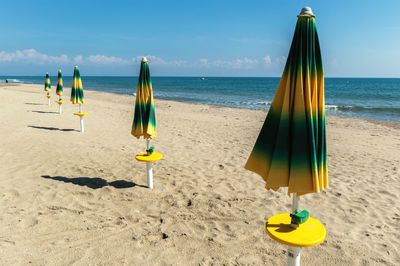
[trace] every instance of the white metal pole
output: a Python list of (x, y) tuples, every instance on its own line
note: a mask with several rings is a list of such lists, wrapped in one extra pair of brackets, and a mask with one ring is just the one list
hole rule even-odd
[(62, 112), (62, 103), (61, 102), (62, 100), (60, 95), (58, 102), (59, 106), (58, 112), (59, 110), (59, 114), (63, 113)]
[(84, 130), (84, 123), (83, 118), (84, 117), (80, 116), (80, 129), (82, 130), (80, 130), (83, 134)]
[[(79, 116), (80, 118), (80, 127), (82, 134), (84, 131), (84, 123), (83, 116)], [(83, 105), (79, 104), (79, 113), (83, 112), (82, 111), (82, 106)]]
[(48, 99), (48, 106), (50, 106), (51, 105), (51, 101), (49, 97)]
[(299, 196), (298, 198), (297, 193), (293, 193), (292, 209), (292, 213), (295, 213), (299, 211)]
[[(289, 246), (288, 249), (288, 266), (300, 266), (300, 262), (301, 248), (297, 247), (293, 247)], [(291, 211), (293, 214), (299, 211), (299, 198), (297, 195), (297, 193), (293, 193), (292, 205), (292, 209)], [(295, 228), (299, 225), (291, 225)]]
[(301, 248), (299, 247), (289, 247), (288, 250), (288, 266), (300, 266), (300, 262)]
[(147, 167), (147, 181), (148, 187), (152, 190), (154, 186), (153, 185), (153, 169), (152, 162), (148, 162), (146, 163)]
[[(149, 188), (152, 189), (153, 189), (153, 169), (152, 162), (148, 162), (146, 163), (147, 171), (147, 183)], [(150, 141), (148, 138), (146, 141), (146, 150), (147, 152), (150, 148)]]
[(146, 141), (146, 151), (150, 149), (150, 141), (148, 138)]

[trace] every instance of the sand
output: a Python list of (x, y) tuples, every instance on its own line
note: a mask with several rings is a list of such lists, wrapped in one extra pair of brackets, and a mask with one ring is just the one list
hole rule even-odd
[[(243, 168), (266, 115), (264, 111), (247, 110), (156, 100), (158, 136), (153, 143), (156, 149), (164, 154), (165, 159), (155, 164), (153, 192), (146, 188), (145, 165), (134, 160), (134, 154), (145, 150), (145, 141), (133, 138), (130, 134), (134, 97), (89, 91), (84, 92), (87, 102), (83, 110), (90, 113), (85, 119), (86, 133), (79, 133), (79, 119), (71, 114), (79, 109), (66, 101), (62, 115), (58, 115), (53, 88), (53, 104), (49, 107), (41, 86), (34, 85), (0, 86), (0, 265), (286, 265), (286, 247), (271, 240), (264, 232), (265, 220), (272, 215), (289, 210), (291, 202), (284, 188), (276, 192), (265, 190), (263, 179)], [(329, 116), (327, 121), (329, 158), (330, 188), (324, 192), (302, 197), (300, 206), (309, 210), (312, 216), (323, 222), (327, 230), (326, 240), (321, 246), (303, 249), (302, 256), (303, 265), (398, 265), (400, 258), (400, 124), (380, 123), (357, 119)], [(65, 100), (69, 98), (70, 89), (65, 89)]]

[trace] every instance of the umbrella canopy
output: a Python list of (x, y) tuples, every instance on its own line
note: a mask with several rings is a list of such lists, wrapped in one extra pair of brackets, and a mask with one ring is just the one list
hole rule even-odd
[(146, 139), (153, 139), (156, 135), (156, 126), (155, 109), (153, 97), (152, 84), (150, 75), (149, 66), (146, 58), (142, 58), (140, 72), (137, 88), (135, 108), (131, 134), (139, 139), (141, 135)]
[(85, 101), (84, 100), (83, 87), (81, 79), (79, 70), (77, 66), (74, 67), (74, 72), (73, 76), (71, 92), (71, 97), (70, 99), (73, 104), (84, 104)]
[(44, 90), (46, 92), (50, 92), (51, 90), (51, 83), (49, 75), (49, 73), (46, 73), (45, 79)]
[(298, 18), (293, 39), (283, 74), (275, 96), (255, 145), (245, 166), (245, 168), (258, 174), (266, 181), (266, 188), (276, 190), (281, 187), (288, 187), (288, 193), (296, 193), (300, 195), (308, 193), (318, 192), (328, 187), (327, 157), (325, 123), (324, 74), (316, 26), (315, 17), (310, 10), (302, 10)]
[(63, 83), (61, 70), (59, 70), (58, 73), (58, 81), (56, 89), (56, 94), (61, 97), (63, 93)]

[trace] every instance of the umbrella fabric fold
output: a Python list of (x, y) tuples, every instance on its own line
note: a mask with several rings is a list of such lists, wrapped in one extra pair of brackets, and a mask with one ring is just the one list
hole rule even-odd
[(143, 137), (145, 139), (152, 139), (157, 136), (156, 127), (155, 108), (153, 96), (152, 84), (150, 74), (149, 66), (146, 57), (141, 61), (141, 65), (137, 88), (134, 116), (132, 127), (131, 134), (137, 138)]
[(298, 18), (290, 50), (281, 80), (267, 116), (254, 147), (246, 164), (245, 168), (258, 174), (266, 181), (266, 188), (276, 190), (282, 187), (288, 187), (288, 193), (296, 193), (300, 195), (308, 193), (318, 192), (328, 187), (327, 155), (326, 142), (325, 116), (324, 81), (323, 67), (314, 14), (300, 14)]

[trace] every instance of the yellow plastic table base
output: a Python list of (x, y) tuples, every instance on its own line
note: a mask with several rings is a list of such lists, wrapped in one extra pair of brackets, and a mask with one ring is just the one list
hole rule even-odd
[(81, 117), (82, 117), (88, 114), (87, 112), (77, 112), (73, 114)]
[(148, 156), (147, 152), (143, 152), (138, 154), (135, 157), (136, 160), (144, 162), (152, 162), (161, 160), (163, 157), (162, 153), (154, 152), (149, 155)]
[(60, 105), (63, 104), (63, 100), (58, 100), (54, 102), (57, 103)]
[(283, 213), (272, 216), (268, 219), (266, 225), (266, 231), (270, 237), (278, 242), (289, 246), (300, 247), (307, 247), (314, 246), (318, 245), (323, 242), (326, 236), (326, 231), (324, 226), (316, 219), (311, 217), (305, 222), (301, 224), (296, 228), (295, 228), (290, 225), (291, 221), (290, 213)]

